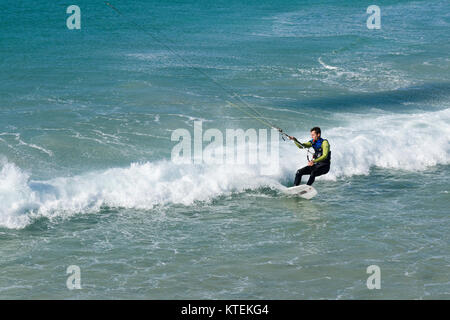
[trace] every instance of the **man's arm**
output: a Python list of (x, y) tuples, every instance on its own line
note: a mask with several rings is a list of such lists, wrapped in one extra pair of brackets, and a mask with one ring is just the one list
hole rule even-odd
[(329, 144), (327, 140), (323, 141), (322, 146), (323, 153), (321, 154), (323, 155), (318, 158), (313, 160), (314, 164), (315, 163), (325, 160), (328, 155), (329, 151)]
[(297, 146), (297, 147), (301, 149), (306, 148), (312, 147), (311, 146), (311, 142), (301, 143), (296, 139), (295, 138), (294, 142)]
[(298, 148), (302, 149), (304, 148), (308, 148), (312, 146), (312, 143), (310, 142), (303, 143), (299, 142), (296, 138), (292, 136), (288, 136), (290, 140), (293, 140), (295, 144), (296, 144)]

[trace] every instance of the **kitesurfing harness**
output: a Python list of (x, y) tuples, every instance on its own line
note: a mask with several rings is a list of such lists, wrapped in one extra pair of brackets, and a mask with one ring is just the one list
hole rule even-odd
[[(318, 140), (314, 142), (312, 138), (310, 141), (311, 145), (314, 150), (314, 155), (313, 153), (312, 158), (313, 160), (318, 158), (322, 156), (323, 155), (323, 151), (322, 146), (323, 142), (326, 141), (328, 142), (328, 140), (320, 138)], [(330, 163), (331, 157), (331, 151), (328, 151), (327, 157), (320, 162), (326, 163)], [(307, 155), (308, 161), (310, 161), (309, 159), (309, 155)]]

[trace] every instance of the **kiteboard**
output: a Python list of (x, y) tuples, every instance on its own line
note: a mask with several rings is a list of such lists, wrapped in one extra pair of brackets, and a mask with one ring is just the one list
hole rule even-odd
[(301, 185), (297, 186), (291, 187), (284, 189), (284, 193), (291, 195), (295, 195), (305, 199), (311, 199), (317, 195), (317, 191), (312, 186), (306, 185)]

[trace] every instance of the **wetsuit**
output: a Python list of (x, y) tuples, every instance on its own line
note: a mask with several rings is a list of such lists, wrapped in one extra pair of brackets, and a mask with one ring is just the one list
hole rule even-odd
[(311, 185), (315, 182), (315, 177), (325, 174), (329, 172), (330, 168), (331, 153), (329, 143), (326, 139), (319, 138), (317, 141), (309, 140), (311, 141), (305, 143), (301, 143), (295, 140), (294, 139), (294, 143), (300, 148), (306, 148), (313, 147), (315, 152), (313, 158), (314, 166), (307, 166), (300, 169), (296, 173), (294, 185), (297, 186), (300, 184), (302, 176), (306, 174), (310, 175), (307, 185)]

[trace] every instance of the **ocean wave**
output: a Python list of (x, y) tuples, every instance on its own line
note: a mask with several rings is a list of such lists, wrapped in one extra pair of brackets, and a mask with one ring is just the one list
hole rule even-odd
[[(127, 168), (113, 168), (101, 171), (90, 172), (72, 177), (59, 177), (44, 181), (35, 181), (31, 179), (31, 174), (4, 159), (0, 159), (0, 226), (8, 228), (23, 228), (30, 224), (37, 217), (63, 217), (82, 212), (98, 212), (103, 206), (132, 208), (148, 210), (158, 206), (173, 204), (191, 205), (199, 201), (208, 202), (217, 197), (247, 190), (256, 190), (263, 187), (282, 190), (284, 181), (291, 181), (296, 170), (300, 167), (306, 165), (305, 151), (300, 150), (291, 143), (280, 143), (279, 159), (280, 167), (272, 175), (262, 175), (260, 165), (202, 164), (178, 164), (169, 160), (163, 160), (155, 162), (133, 163)], [(409, 114), (382, 114), (364, 115), (346, 114), (336, 115), (349, 122), (344, 127), (323, 128), (324, 137), (330, 141), (332, 153), (332, 166), (329, 174), (317, 178), (327, 180), (369, 174), (371, 168), (376, 167), (402, 170), (419, 171), (438, 164), (448, 164), (450, 151), (450, 108), (440, 111)], [(306, 134), (297, 132), (300, 140)]]
[(328, 129), (322, 128), (324, 135), (330, 142), (332, 153), (332, 166), (330, 172), (323, 179), (335, 179), (341, 177), (349, 177), (355, 175), (366, 175), (370, 173), (370, 169), (374, 167), (415, 171), (421, 171), (431, 166), (442, 164), (449, 164), (450, 146), (450, 108), (438, 111), (414, 113), (397, 113), (339, 114), (335, 116), (347, 124), (341, 127), (336, 127)]

